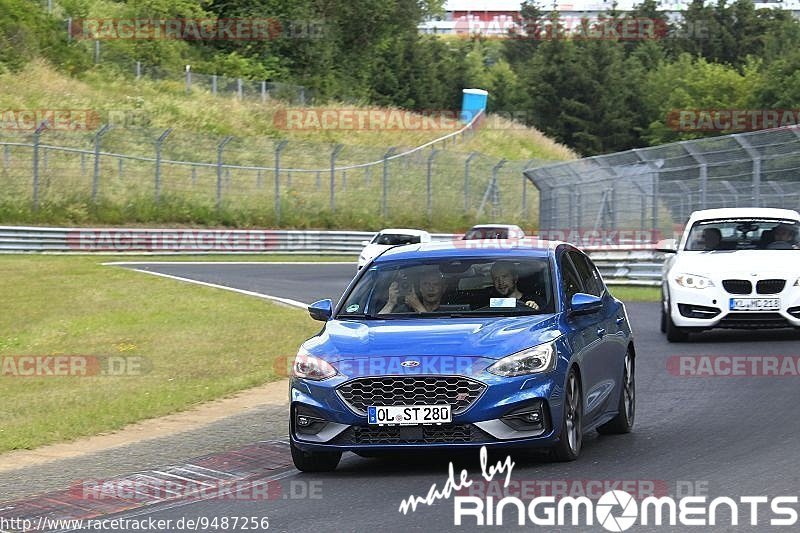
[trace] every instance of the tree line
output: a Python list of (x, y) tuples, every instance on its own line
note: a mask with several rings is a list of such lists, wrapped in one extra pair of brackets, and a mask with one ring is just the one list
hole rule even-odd
[[(197, 72), (305, 85), (323, 100), (427, 110), (459, 109), (462, 87), (480, 87), (490, 91), (490, 111), (505, 114), (537, 128), (586, 156), (722, 133), (720, 123), (705, 124), (698, 110), (790, 110), (800, 107), (800, 24), (788, 11), (757, 9), (751, 0), (694, 1), (676, 22), (668, 19), (655, 0), (645, 0), (632, 12), (622, 13), (613, 8), (598, 19), (568, 20), (534, 2), (524, 2), (519, 22), (524, 30), (501, 39), (475, 35), (464, 37), (421, 35), (417, 29), (419, 22), (442, 11), (443, 0), (57, 0), (54, 14), (30, 7), (33, 0), (0, 0), (0, 70), (16, 70), (38, 55), (77, 75), (92, 66), (87, 42), (68, 39), (63, 24), (64, 17), (167, 18), (273, 19), (280, 30), (268, 39), (192, 41), (158, 40), (115, 40), (104, 43), (104, 54), (177, 70), (190, 63)], [(749, 117), (745, 127), (759, 121)]]

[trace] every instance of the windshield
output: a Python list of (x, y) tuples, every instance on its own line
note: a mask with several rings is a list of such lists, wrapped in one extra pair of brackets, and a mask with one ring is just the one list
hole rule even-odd
[(509, 232), (507, 228), (473, 228), (467, 232), (464, 238), (465, 240), (488, 239), (509, 239)]
[(373, 244), (397, 246), (399, 245), (416, 244), (421, 242), (420, 236), (418, 235), (399, 234), (385, 233), (380, 233), (372, 241)]
[(395, 262), (374, 265), (363, 275), (350, 293), (338, 317), (383, 318), (403, 318), (425, 316), (453, 316), (476, 315), (500, 316), (524, 314), (553, 313), (554, 303), (549, 262), (548, 258), (494, 259), (448, 259)]
[(702, 221), (695, 224), (690, 231), (686, 244), (685, 251), (718, 251), (750, 249), (759, 249), (782, 250), (798, 249), (798, 221), (786, 220), (743, 218)]

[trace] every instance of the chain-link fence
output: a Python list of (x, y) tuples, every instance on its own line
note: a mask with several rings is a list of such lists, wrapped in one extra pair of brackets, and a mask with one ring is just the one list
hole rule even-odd
[(675, 227), (685, 224), (692, 211), (712, 208), (753, 206), (798, 209), (800, 205), (800, 127), (791, 127), (688, 141), (600, 156), (528, 170), (526, 174), (539, 191), (540, 228), (544, 230), (593, 231), (640, 230), (656, 239), (660, 235), (671, 235)]
[(233, 225), (263, 224), (269, 226), (308, 227), (367, 227), (375, 225), (405, 225), (457, 229), (474, 222), (502, 221), (532, 228), (537, 214), (535, 192), (522, 173), (544, 161), (504, 161), (475, 152), (464, 152), (459, 149), (475, 132), (472, 125), (420, 147), (380, 147), (326, 144), (258, 138), (216, 138), (177, 131), (103, 127), (95, 131), (82, 133), (42, 129), (37, 134), (0, 131), (0, 204), (36, 212), (43, 209), (90, 209), (99, 205), (105, 210), (133, 211), (142, 222), (149, 221), (146, 213), (167, 205), (174, 212), (172, 222), (181, 220), (182, 212), (224, 212)]

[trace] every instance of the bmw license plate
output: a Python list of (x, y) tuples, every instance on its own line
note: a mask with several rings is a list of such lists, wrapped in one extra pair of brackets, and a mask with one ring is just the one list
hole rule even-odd
[(371, 425), (404, 425), (435, 424), (448, 423), (452, 421), (451, 405), (440, 405), (438, 406), (368, 406), (368, 423)]
[(730, 298), (730, 311), (772, 311), (779, 310), (781, 306), (780, 299), (761, 299), (739, 298)]

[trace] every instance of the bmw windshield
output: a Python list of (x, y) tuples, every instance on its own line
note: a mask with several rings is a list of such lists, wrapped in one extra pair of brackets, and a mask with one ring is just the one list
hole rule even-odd
[(525, 314), (553, 313), (555, 307), (549, 259), (528, 257), (496, 259), (448, 259), (417, 261), (385, 262), (374, 265), (361, 277), (349, 294), (336, 318), (417, 318), (423, 316), (442, 317), (479, 316), (507, 316)]
[(687, 240), (685, 250), (690, 251), (725, 251), (754, 249), (781, 250), (798, 250), (798, 221), (789, 220), (742, 218), (728, 219), (709, 220), (698, 222), (692, 228)]

